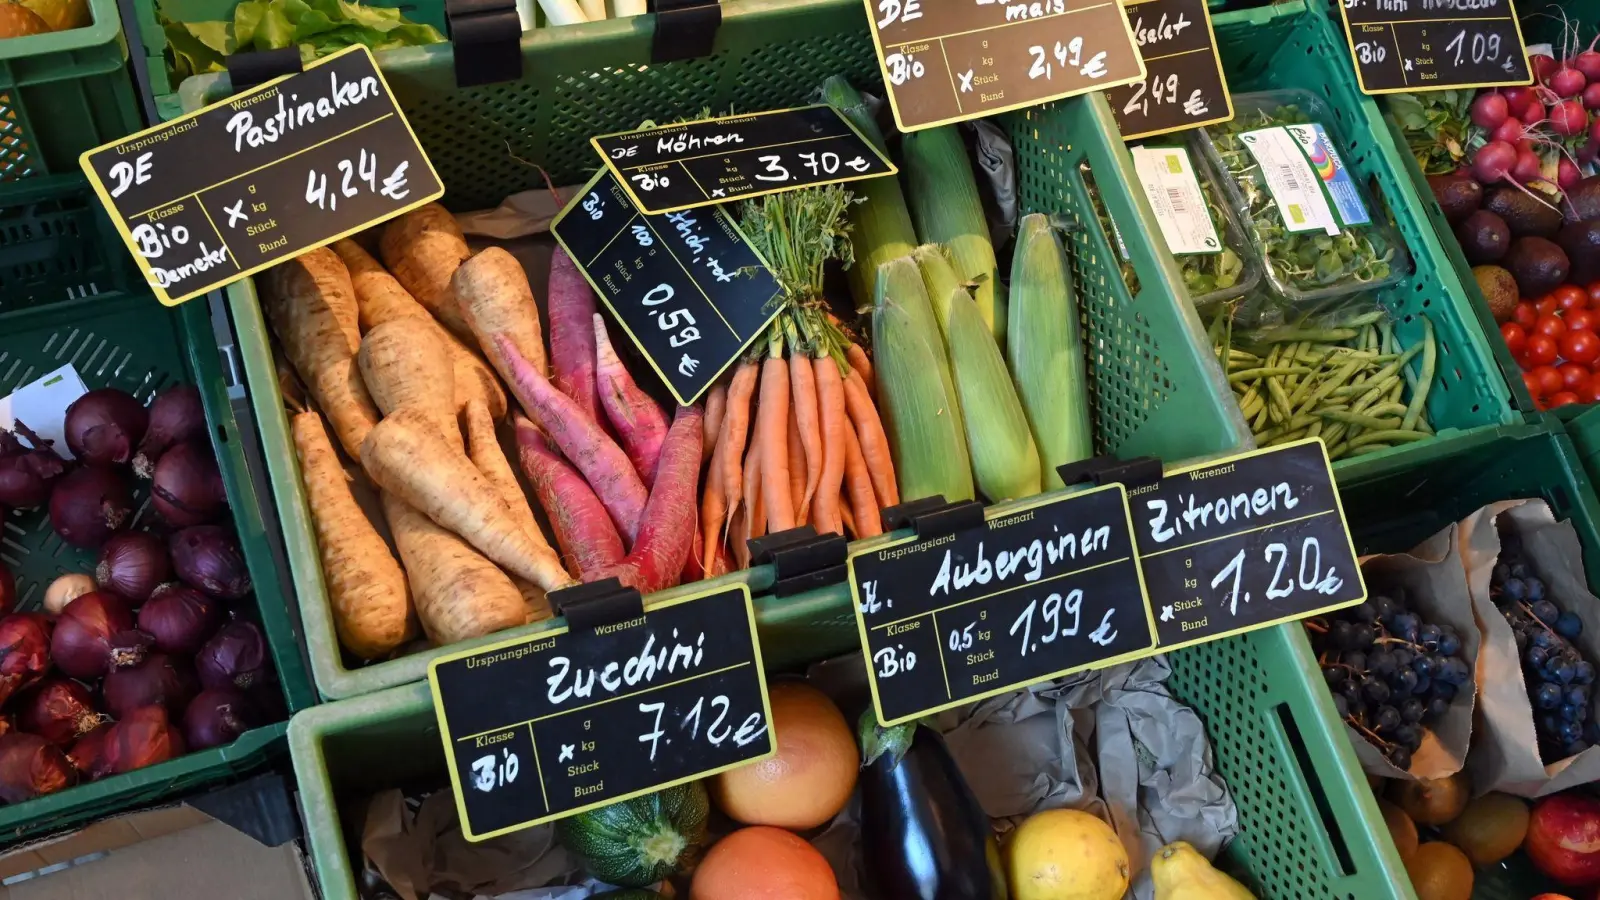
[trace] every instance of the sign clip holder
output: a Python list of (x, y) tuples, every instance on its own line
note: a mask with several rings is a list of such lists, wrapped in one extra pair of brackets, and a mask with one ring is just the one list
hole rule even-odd
[(446, 0), (446, 17), (450, 38), (454, 48), (454, 68), (457, 87), (467, 87), (522, 80), (523, 68), (520, 46), (521, 25), (514, 0)]
[(1159, 458), (1144, 456), (1125, 460), (1104, 456), (1097, 456), (1090, 459), (1058, 466), (1056, 471), (1066, 485), (1071, 486), (1089, 482), (1099, 487), (1118, 482), (1129, 490), (1156, 484), (1163, 478), (1163, 464)]
[(559, 589), (549, 593), (548, 600), (557, 613), (565, 617), (570, 627), (576, 630), (589, 630), (638, 618), (644, 615), (642, 597), (637, 589), (623, 586), (617, 578), (608, 578), (600, 581)]
[(941, 495), (905, 502), (882, 510), (883, 527), (886, 532), (911, 527), (921, 540), (953, 534), (981, 527), (985, 521), (983, 504), (978, 500), (949, 502)]
[(848, 577), (847, 565), (848, 543), (842, 534), (818, 535), (811, 525), (803, 525), (748, 541), (752, 565), (773, 564), (775, 571), (775, 580), (771, 590), (774, 595), (782, 597), (845, 582)]
[(277, 78), (302, 72), (303, 66), (298, 46), (283, 48), (235, 53), (228, 56), (225, 61), (232, 89), (235, 94), (243, 92)]
[(703, 58), (711, 55), (722, 20), (722, 12), (719, 0), (651, 0), (650, 10), (655, 13), (655, 28), (652, 40), (651, 55), (652, 62), (660, 63)]

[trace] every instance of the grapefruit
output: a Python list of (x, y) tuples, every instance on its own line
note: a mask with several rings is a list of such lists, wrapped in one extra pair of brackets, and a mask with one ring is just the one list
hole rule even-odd
[(861, 761), (851, 729), (836, 706), (821, 692), (800, 682), (780, 682), (770, 686), (771, 726), (778, 747), (775, 756), (722, 773), (712, 781), (712, 794), (717, 804), (728, 816), (744, 824), (777, 826), (801, 831), (827, 823), (844, 807), (854, 788)]
[(807, 842), (790, 832), (769, 826), (751, 826), (732, 833), (713, 846), (695, 871), (689, 893), (689, 900), (839, 900), (840, 894), (835, 877), (826, 859)]
[(1017, 900), (1119, 900), (1128, 890), (1130, 866), (1125, 848), (1111, 826), (1091, 814), (1070, 809), (1056, 809), (1039, 812), (1025, 820), (1010, 836), (1005, 847), (1007, 879)]
[(1472, 865), (1464, 853), (1452, 845), (1441, 842), (1429, 842), (1421, 845), (1405, 864), (1418, 900), (1470, 900), (1474, 881)]

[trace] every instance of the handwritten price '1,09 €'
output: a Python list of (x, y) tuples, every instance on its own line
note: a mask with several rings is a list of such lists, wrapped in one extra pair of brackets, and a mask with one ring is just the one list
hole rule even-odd
[(328, 176), (313, 169), (309, 170), (305, 199), (307, 204), (331, 211), (336, 210), (340, 195), (348, 198), (358, 196), (363, 185), (369, 191), (395, 201), (404, 200), (410, 193), (406, 178), (409, 161), (403, 161), (384, 178), (380, 187), (378, 180), (378, 162), (376, 154), (363, 149), (356, 160), (346, 159), (339, 161), (336, 167), (341, 176), (336, 191), (329, 191)]
[[(681, 732), (687, 732), (690, 741), (700, 739), (704, 723), (704, 739), (714, 747), (719, 747), (731, 739), (734, 745), (740, 747), (747, 746), (766, 733), (767, 727), (760, 710), (750, 713), (736, 729), (727, 721), (732, 703), (726, 695), (717, 695), (708, 702), (702, 695), (677, 723)], [(638, 710), (651, 719), (650, 730), (639, 735), (638, 742), (650, 744), (649, 758), (653, 763), (660, 743), (667, 733), (662, 727), (662, 719), (666, 708), (664, 702), (638, 703)], [(702, 722), (705, 717), (710, 717), (710, 722)], [(665, 738), (669, 744), (672, 738)]]
[(1084, 60), (1084, 38), (1074, 37), (1065, 43), (1055, 42), (1049, 53), (1043, 45), (1033, 45), (1027, 49), (1033, 60), (1028, 72), (1028, 78), (1052, 80), (1057, 67), (1064, 69), (1076, 67), (1080, 75), (1092, 79), (1104, 77), (1108, 72), (1105, 63), (1107, 53), (1103, 50)]

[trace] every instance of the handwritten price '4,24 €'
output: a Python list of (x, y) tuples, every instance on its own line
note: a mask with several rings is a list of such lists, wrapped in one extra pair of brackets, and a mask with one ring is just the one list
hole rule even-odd
[[(734, 745), (742, 748), (760, 738), (768, 730), (761, 710), (748, 714), (736, 729), (727, 721), (732, 703), (726, 695), (717, 695), (708, 701), (702, 695), (677, 723), (680, 734), (687, 731), (689, 741), (699, 740), (701, 736), (714, 747), (720, 747), (731, 739)], [(641, 703), (637, 704), (639, 711), (651, 719), (650, 730), (640, 734), (638, 740), (649, 745), (649, 759), (653, 762), (664, 737), (669, 745), (671, 741), (661, 723), (666, 708), (664, 702)], [(710, 722), (702, 721), (709, 716)]]
[(305, 199), (307, 204), (331, 211), (337, 209), (339, 197), (356, 197), (364, 186), (368, 191), (396, 201), (404, 200), (410, 193), (406, 178), (409, 161), (402, 161), (383, 180), (380, 187), (378, 176), (379, 167), (376, 154), (363, 149), (356, 160), (346, 159), (339, 161), (336, 167), (340, 177), (336, 190), (329, 191), (328, 176), (313, 169), (309, 170)]
[(1084, 56), (1084, 38), (1074, 37), (1065, 43), (1055, 42), (1049, 53), (1043, 45), (1033, 45), (1027, 49), (1033, 59), (1027, 75), (1034, 80), (1041, 78), (1052, 80), (1057, 66), (1063, 69), (1077, 68), (1080, 75), (1092, 79), (1103, 78), (1108, 72), (1105, 63), (1107, 52), (1101, 51), (1086, 60)]
[[(1298, 569), (1285, 578), (1285, 570), (1290, 557), (1288, 546), (1282, 542), (1272, 542), (1264, 550), (1265, 563), (1276, 566), (1273, 576), (1265, 595), (1270, 601), (1292, 596), (1297, 590), (1312, 591), (1325, 595), (1333, 595), (1342, 588), (1344, 582), (1331, 565), (1323, 572), (1320, 543), (1315, 536), (1306, 536), (1300, 546)], [(1242, 547), (1211, 580), (1210, 585), (1213, 589), (1229, 583), (1224, 595), (1228, 597), (1230, 614), (1237, 614), (1239, 602), (1250, 603), (1250, 592), (1240, 590), (1247, 551)]]

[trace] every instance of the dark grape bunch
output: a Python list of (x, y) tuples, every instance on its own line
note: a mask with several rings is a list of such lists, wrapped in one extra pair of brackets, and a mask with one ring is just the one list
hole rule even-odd
[(1575, 613), (1561, 610), (1547, 594), (1547, 586), (1524, 557), (1520, 536), (1511, 531), (1501, 530), (1502, 550), (1491, 577), (1491, 597), (1512, 629), (1521, 660), (1543, 759), (1563, 759), (1600, 743), (1600, 726), (1591, 715), (1590, 703), (1596, 669), (1572, 642), (1581, 635), (1584, 625)]
[(1403, 770), (1409, 769), (1412, 755), (1420, 746), (1427, 726), (1444, 715), (1453, 699), (1463, 691), (1471, 692), (1471, 669), (1463, 655), (1463, 641), (1451, 626), (1428, 623), (1407, 605), (1407, 591), (1401, 585), (1373, 588), (1366, 602), (1328, 617), (1307, 620), (1307, 627), (1338, 714), (1381, 749), (1391, 764)]

